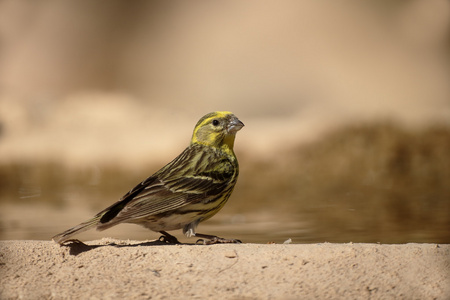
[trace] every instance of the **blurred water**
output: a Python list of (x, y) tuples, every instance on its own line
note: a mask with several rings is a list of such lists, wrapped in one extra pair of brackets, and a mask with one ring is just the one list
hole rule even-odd
[[(450, 243), (450, 130), (446, 127), (433, 127), (417, 131), (407, 131), (391, 124), (352, 126), (337, 130), (320, 141), (288, 151), (277, 160), (269, 161), (254, 160), (245, 155), (240, 155), (241, 173), (234, 193), (225, 207), (215, 217), (199, 226), (198, 232), (240, 239), (246, 242), (265, 243), (272, 242), (281, 243), (290, 238), (296, 243), (327, 242), (369, 242), (392, 243), (419, 242)], [(159, 168), (150, 165), (135, 172), (112, 166), (81, 168), (77, 170), (67, 168), (57, 163), (36, 164), (29, 163), (4, 165), (0, 169), (0, 239), (46, 239), (89, 218), (118, 199), (137, 183)], [(137, 225), (120, 225), (103, 232), (90, 231), (81, 235), (81, 239), (112, 237), (124, 239), (157, 239), (159, 235)], [(181, 231), (171, 233), (181, 237)], [(182, 241), (193, 242), (191, 238)]]

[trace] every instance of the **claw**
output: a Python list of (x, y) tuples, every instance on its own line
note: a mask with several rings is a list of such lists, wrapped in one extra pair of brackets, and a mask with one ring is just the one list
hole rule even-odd
[(200, 245), (206, 245), (206, 241), (203, 239), (198, 239), (195, 244)]

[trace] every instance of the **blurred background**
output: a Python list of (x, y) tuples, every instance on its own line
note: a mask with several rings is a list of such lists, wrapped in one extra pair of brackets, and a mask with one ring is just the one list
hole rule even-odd
[[(212, 1), (43, 1), (1, 0), (0, 5), (0, 239), (50, 239), (54, 235), (87, 219), (119, 199), (127, 191), (171, 160), (187, 146), (197, 119), (210, 111), (227, 110), (234, 112), (247, 126), (237, 134), (235, 150), (241, 165), (240, 179), (230, 200), (219, 214), (199, 226), (198, 232), (261, 243), (272, 242), (280, 243), (290, 238), (296, 243), (327, 242), (369, 242), (392, 243), (419, 242), (450, 243), (450, 2), (446, 0), (361, 1)], [(125, 239), (156, 239), (161, 235), (135, 225), (120, 225), (103, 232), (90, 231), (77, 236), (83, 240), (110, 237)], [(171, 232), (181, 238), (181, 231)]]

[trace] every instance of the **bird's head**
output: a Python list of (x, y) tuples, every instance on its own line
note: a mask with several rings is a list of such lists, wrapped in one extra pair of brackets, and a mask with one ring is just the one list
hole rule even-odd
[(233, 151), (235, 135), (244, 125), (233, 113), (225, 111), (219, 111), (215, 112), (212, 112), (202, 117), (197, 123), (194, 129), (191, 144), (195, 144), (196, 143), (218, 148), (228, 151), (229, 150)]

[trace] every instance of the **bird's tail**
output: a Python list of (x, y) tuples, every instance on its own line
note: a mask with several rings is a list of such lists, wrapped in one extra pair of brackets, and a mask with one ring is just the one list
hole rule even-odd
[(101, 216), (102, 215), (98, 215), (93, 218), (76, 226), (65, 231), (53, 237), (52, 240), (60, 244), (61, 244), (68, 240), (74, 235), (83, 232), (92, 228), (93, 227), (97, 226), (100, 220)]

